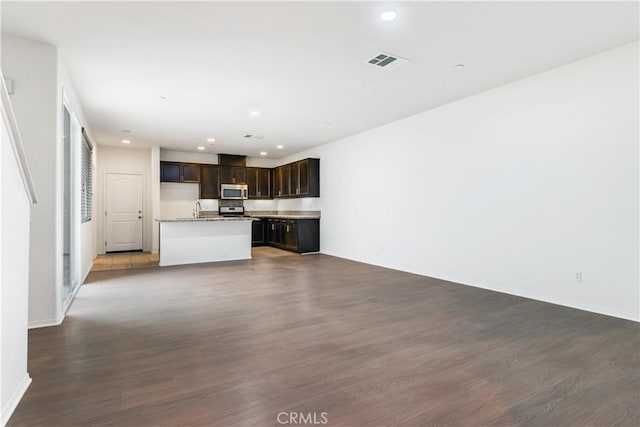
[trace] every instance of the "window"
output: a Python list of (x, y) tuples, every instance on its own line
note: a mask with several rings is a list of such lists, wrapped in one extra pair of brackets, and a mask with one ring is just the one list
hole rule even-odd
[(93, 147), (83, 127), (82, 132), (81, 167), (81, 219), (82, 223), (90, 221), (92, 213), (92, 198), (93, 194), (92, 177), (92, 151)]

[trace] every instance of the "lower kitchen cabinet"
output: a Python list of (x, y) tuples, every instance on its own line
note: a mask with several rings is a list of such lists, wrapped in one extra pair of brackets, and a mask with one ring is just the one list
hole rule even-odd
[(320, 248), (319, 241), (319, 219), (290, 219), (268, 218), (265, 220), (267, 244), (283, 249), (300, 253), (318, 252)]
[(252, 227), (252, 247), (258, 246), (262, 246), (266, 244), (266, 237), (265, 233), (266, 229), (266, 221), (263, 219), (253, 220)]

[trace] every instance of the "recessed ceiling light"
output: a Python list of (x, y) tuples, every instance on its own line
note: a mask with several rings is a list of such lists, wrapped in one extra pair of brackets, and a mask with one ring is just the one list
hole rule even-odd
[(205, 150), (205, 147), (203, 146), (198, 146), (197, 149), (200, 150)]
[(464, 69), (465, 65), (463, 64), (458, 64), (454, 66), (456, 67), (454, 68), (459, 69)]
[(120, 141), (124, 144), (130, 144), (131, 142), (130, 140), (124, 139)]
[(207, 138), (207, 141), (210, 142), (215, 142), (215, 138)]
[(265, 156), (269, 153), (263, 151), (259, 153), (261, 154), (259, 155)]
[(276, 148), (278, 149), (282, 149), (285, 147), (282, 145), (277, 145)]
[(261, 115), (260, 111), (257, 110), (253, 110), (249, 112), (249, 115), (253, 117), (259, 117)]
[(392, 11), (385, 11), (380, 14), (380, 19), (384, 21), (391, 21), (395, 19), (397, 15), (396, 16), (396, 12)]

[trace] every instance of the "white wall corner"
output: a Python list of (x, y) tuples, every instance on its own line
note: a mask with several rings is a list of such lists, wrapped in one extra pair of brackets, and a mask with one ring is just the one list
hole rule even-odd
[(152, 208), (151, 212), (152, 220), (152, 243), (151, 252), (155, 254), (159, 253), (159, 225), (155, 220), (160, 218), (160, 146), (153, 146), (151, 149), (151, 202)]
[(58, 326), (62, 324), (66, 315), (63, 314), (56, 319), (49, 319), (33, 321), (29, 321), (28, 328), (29, 329), (34, 329), (47, 327)]
[(22, 380), (9, 399), (5, 405), (1, 410), (0, 422), (0, 426), (5, 426), (8, 422), (10, 418), (13, 414), (19, 403), (32, 381), (32, 380), (27, 371), (24, 376)]

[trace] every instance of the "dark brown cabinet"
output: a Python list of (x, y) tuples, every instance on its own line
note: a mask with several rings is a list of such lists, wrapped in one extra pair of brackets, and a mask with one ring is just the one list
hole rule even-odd
[[(302, 161), (298, 162), (298, 173), (299, 171), (298, 179), (298, 195), (310, 195), (309, 180), (309, 169), (310, 158)], [(317, 196), (319, 196), (319, 173), (317, 178), (318, 179), (314, 179), (314, 182), (317, 182)], [(319, 172), (319, 166), (317, 171)]]
[(274, 190), (273, 197), (288, 197), (290, 194), (290, 186), (289, 180), (290, 174), (289, 165), (284, 165), (274, 169)]
[(161, 182), (190, 183), (198, 183), (200, 180), (200, 165), (197, 164), (174, 162), (161, 162), (160, 168)]
[(281, 219), (269, 218), (266, 221), (266, 231), (267, 241), (270, 245), (275, 246), (280, 246), (283, 242), (283, 236), (281, 224)]
[(266, 228), (266, 221), (262, 219), (252, 221), (252, 246), (263, 246), (266, 242), (266, 238), (265, 234)]
[(300, 253), (319, 252), (319, 219), (289, 219), (267, 218), (265, 223), (266, 229), (266, 238), (269, 245)]
[(274, 170), (274, 197), (320, 197), (319, 159), (313, 159), (309, 158), (279, 167)]
[(222, 184), (243, 184), (247, 183), (247, 171), (245, 167), (229, 166), (220, 166), (220, 179)]
[(161, 182), (177, 182), (177, 183), (181, 182), (181, 163), (165, 162), (161, 162), (160, 166)]
[(265, 168), (256, 168), (250, 167), (246, 169), (248, 189), (248, 195), (249, 199), (272, 199), (271, 186), (271, 169)]
[(297, 225), (297, 220), (289, 220), (283, 225), (285, 226), (284, 235), (284, 245), (291, 250), (297, 250), (298, 246)]
[(200, 199), (220, 199), (220, 167), (213, 165), (200, 165)]
[[(213, 165), (163, 161), (160, 162), (160, 175), (161, 182), (187, 183), (200, 183), (200, 198), (207, 199), (220, 199), (220, 184), (248, 184), (249, 199), (293, 198), (304, 197), (320, 197), (319, 159), (308, 158), (272, 169), (240, 166), (235, 164)], [(237, 156), (225, 155), (225, 161), (230, 161), (244, 156)]]
[(200, 180), (200, 164), (188, 164), (182, 163), (182, 172), (183, 182), (188, 183), (198, 183)]

